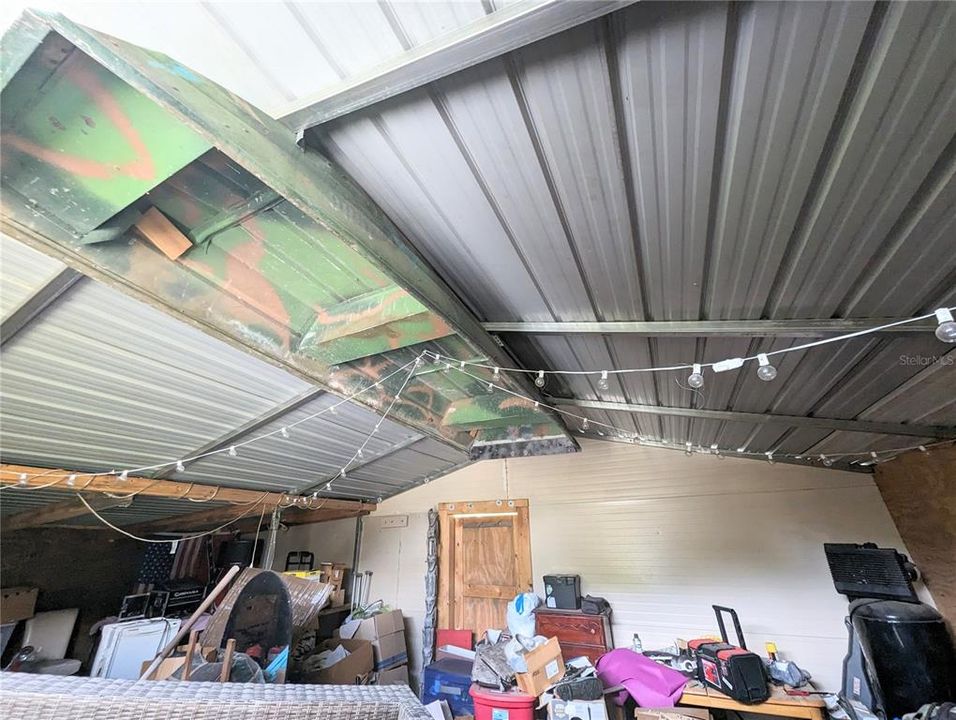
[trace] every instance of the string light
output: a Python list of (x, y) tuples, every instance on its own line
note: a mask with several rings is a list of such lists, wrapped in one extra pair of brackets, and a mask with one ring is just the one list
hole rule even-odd
[(600, 390), (605, 391), (609, 389), (608, 376), (608, 371), (607, 370), (601, 372), (600, 380), (599, 378), (597, 385)]
[(182, 460), (180, 460), (176, 462), (176, 470), (179, 474), (185, 471), (185, 466)]
[(230, 446), (228, 450), (228, 455), (232, 457), (234, 457), (238, 455), (237, 450), (235, 446)]
[(776, 368), (771, 364), (766, 354), (760, 353), (757, 357), (759, 365), (757, 371), (757, 377), (764, 382), (769, 382), (776, 378), (777, 374)]
[(704, 385), (704, 379), (701, 370), (701, 365), (696, 363), (692, 365), (692, 373), (688, 376), (687, 383), (691, 388), (698, 389)]
[(934, 314), (938, 323), (935, 334), (940, 341), (948, 343), (956, 343), (956, 322), (950, 309), (946, 308), (941, 308), (936, 310)]
[(539, 370), (535, 379), (534, 384), (539, 388), (543, 388), (545, 385), (545, 380), (544, 371)]
[(288, 439), (289, 437), (289, 432), (287, 427), (282, 427), (280, 431), (280, 434), (283, 438)]

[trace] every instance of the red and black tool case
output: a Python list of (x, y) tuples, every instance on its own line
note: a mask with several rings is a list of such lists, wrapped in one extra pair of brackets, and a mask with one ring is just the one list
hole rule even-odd
[[(733, 609), (715, 605), (714, 608), (721, 633), (722, 643), (709, 639), (700, 639), (689, 641), (688, 646), (697, 664), (697, 678), (704, 685), (718, 690), (738, 701), (747, 704), (759, 703), (768, 699), (770, 694), (763, 661), (758, 655), (747, 650), (737, 615)], [(730, 645), (722, 616), (722, 612), (728, 612), (733, 620), (739, 646)]]

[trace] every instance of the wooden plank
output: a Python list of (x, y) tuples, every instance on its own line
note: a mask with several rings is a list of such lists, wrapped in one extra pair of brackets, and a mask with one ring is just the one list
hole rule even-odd
[(533, 582), (530, 535), (529, 510), (527, 500), (523, 500), (518, 509), (518, 513), (514, 523), (514, 529), (515, 537), (514, 542), (517, 584), (519, 592), (531, 591)]
[[(211, 500), (234, 504), (246, 504), (260, 501), (268, 509), (280, 504), (289, 504), (292, 497), (285, 494), (175, 481), (153, 479), (131, 475), (124, 483), (116, 475), (84, 473), (80, 471), (45, 468), (12, 464), (0, 464), (0, 485), (18, 485), (21, 473), (27, 476), (27, 487), (46, 487), (59, 490), (119, 494), (134, 494), (146, 497), (162, 497), (176, 499)], [(374, 503), (335, 499), (323, 499), (325, 509), (371, 511), (377, 507)], [(69, 476), (76, 474), (75, 484), (71, 487), (67, 484)]]
[(136, 223), (134, 227), (137, 233), (152, 244), (171, 260), (177, 259), (193, 246), (189, 239), (159, 210), (151, 206)]
[(229, 682), (232, 666), (236, 642), (235, 638), (231, 638), (227, 640), (220, 678), (220, 682), (224, 683)]
[(439, 513), (446, 512), (452, 515), (516, 513), (519, 508), (528, 508), (528, 499), (500, 499), (489, 501), (473, 501), (439, 504)]
[(444, 503), (439, 508), (439, 583), (437, 603), (439, 628), (451, 628), (452, 610), (452, 603), (451, 594), (453, 587), (452, 577), (454, 569), (453, 538), (451, 534), (453, 529), (450, 512)]
[[(9, 532), (22, 529), (57, 523), (87, 514), (89, 510), (79, 499), (72, 497), (62, 502), (48, 504), (37, 508), (33, 508), (14, 514), (3, 520), (2, 525), (3, 532)], [(86, 497), (87, 502), (97, 511), (115, 507), (123, 507), (130, 505), (131, 499), (127, 498), (113, 498), (103, 495)]]

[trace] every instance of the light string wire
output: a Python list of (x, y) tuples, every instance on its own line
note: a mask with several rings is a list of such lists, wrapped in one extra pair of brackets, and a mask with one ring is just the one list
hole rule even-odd
[(399, 389), (392, 399), (386, 410), (376, 423), (365, 439), (352, 456), (343, 466), (339, 474), (325, 484), (325, 491), (331, 491), (336, 480), (347, 479), (346, 473), (350, 467), (358, 458), (363, 456), (364, 450), (373, 437), (378, 431), (403, 393), (411, 379), (416, 374), (416, 370), (421, 366), (427, 351), (423, 351), (411, 364), (412, 366)]
[[(35, 490), (51, 487), (60, 483), (67, 477), (75, 481), (82, 478), (90, 479), (81, 489), (85, 489), (97, 477), (116, 477), (175, 466), (222, 453), (235, 454), (237, 449), (276, 435), (285, 436), (292, 429), (302, 424), (327, 413), (333, 413), (338, 407), (347, 403), (372, 389), (380, 386), (393, 377), (410, 368), (414, 369), (421, 361), (423, 353), (412, 360), (399, 367), (373, 383), (321, 410), (274, 430), (225, 447), (186, 457), (146, 466), (121, 470), (85, 473), (68, 473), (61, 471), (53, 482), (36, 486), (21, 486), (14, 484), (3, 485), (1, 489)], [(22, 479), (50, 476), (57, 469), (51, 469), (40, 473), (22, 473), (12, 470), (0, 470), (2, 474), (17, 475)], [(159, 481), (155, 481), (125, 496), (109, 495), (117, 499), (128, 499), (140, 494)], [(196, 503), (207, 502), (215, 498), (214, 494), (206, 499), (192, 499)], [(376, 426), (377, 428), (384, 421), (383, 417)], [(395, 405), (393, 400), (389, 410)]]
[[(619, 369), (595, 370), (530, 370), (525, 368), (497, 366), (480, 362), (450, 358), (427, 351), (434, 358), (458, 365), (460, 371), (465, 366), (479, 367), (497, 372), (530, 375), (604, 375), (617, 375), (635, 373), (667, 372), (703, 368), (712, 368), (724, 361), (705, 363), (690, 363), (666, 366), (625, 368)], [(884, 331), (899, 326), (936, 318), (938, 311), (928, 313), (857, 331), (781, 349), (739, 358), (730, 358), (726, 360), (738, 360), (742, 363), (758, 361), (762, 354), (768, 357), (799, 351)], [(956, 312), (956, 307), (940, 308), (949, 312)]]
[[(592, 425), (606, 429), (620, 438), (630, 442), (652, 447), (660, 447), (694, 451), (694, 444), (689, 442), (682, 445), (644, 439), (639, 433), (593, 419), (534, 399), (528, 396), (497, 384), (455, 365), (453, 358), (438, 358), (446, 364), (446, 370), (454, 370), (478, 381), (485, 385), (527, 402), (537, 408), (547, 409), (566, 417), (581, 421), (582, 425), (581, 429), (584, 433)], [(919, 444), (906, 447), (875, 451), (822, 453), (812, 452), (797, 453), (753, 452), (711, 447), (706, 449), (701, 445), (697, 445), (697, 452), (719, 455), (724, 452), (736, 456), (759, 458), (771, 460), (785, 458), (813, 461), (819, 459), (824, 462), (828, 459), (850, 457), (869, 457), (874, 459), (883, 454), (897, 454), (912, 450), (926, 451), (930, 448), (954, 442), (949, 439), (930, 444)], [(431, 353), (432, 358), (438, 355)]]

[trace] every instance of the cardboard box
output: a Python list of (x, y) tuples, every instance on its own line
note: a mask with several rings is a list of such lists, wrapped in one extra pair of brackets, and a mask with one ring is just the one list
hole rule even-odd
[(539, 696), (549, 687), (562, 679), (565, 674), (565, 666), (558, 640), (552, 637), (544, 644), (524, 654), (524, 658), (528, 667), (528, 671), (524, 673), (517, 673), (516, 678), (518, 686), (522, 691), (530, 695)]
[(323, 581), (333, 585), (337, 589), (341, 589), (344, 580), (345, 572), (347, 568), (344, 564), (327, 562), (321, 562), (318, 567), (323, 576)]
[(548, 720), (609, 720), (609, 715), (604, 700), (585, 701), (579, 700), (567, 702), (554, 697), (548, 704)]
[(367, 677), (373, 668), (373, 656), (371, 644), (365, 640), (331, 639), (320, 643), (316, 648), (316, 653), (326, 650), (332, 650), (341, 645), (350, 653), (346, 658), (329, 667), (302, 675), (301, 682), (313, 684), (339, 684), (343, 685), (364, 684)]
[(672, 708), (639, 708), (635, 708), (635, 718), (638, 720), (710, 720), (711, 716), (710, 711), (705, 708), (692, 708), (688, 707)]
[(28, 619), (33, 617), (38, 592), (38, 588), (22, 587), (12, 587), (0, 590), (0, 624), (14, 623), (20, 620)]
[(346, 623), (336, 633), (344, 638), (366, 640), (372, 643), (376, 671), (408, 663), (408, 659), (403, 620), (401, 610), (393, 610), (363, 620)]
[(408, 668), (406, 664), (400, 666), (378, 672), (377, 677), (376, 684), (381, 685), (394, 685), (401, 684), (408, 685), (409, 681)]
[(332, 594), (330, 603), (332, 607), (336, 607), (345, 605), (345, 589), (340, 589), (338, 590), (334, 590)]

